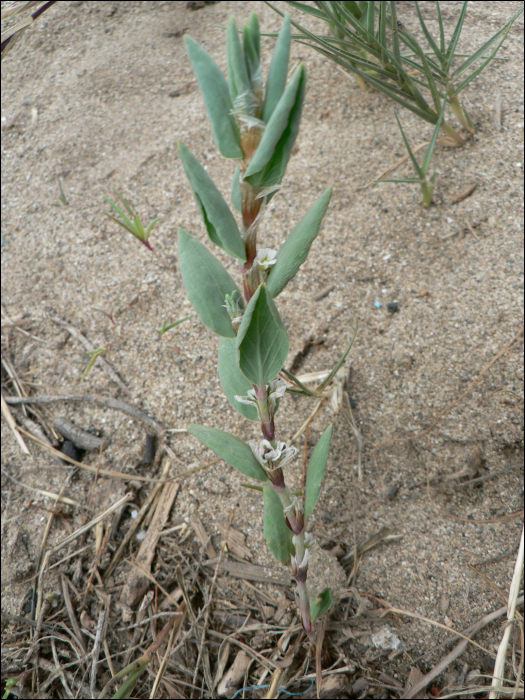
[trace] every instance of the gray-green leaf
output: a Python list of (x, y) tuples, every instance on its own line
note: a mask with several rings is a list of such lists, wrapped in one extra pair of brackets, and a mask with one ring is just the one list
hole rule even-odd
[(242, 261), (246, 260), (244, 245), (234, 217), (221, 194), (203, 167), (181, 141), (178, 142), (178, 150), (181, 161), (193, 191), (196, 202), (206, 227), (209, 236), (212, 241), (228, 253)]
[(223, 156), (229, 158), (242, 158), (243, 154), (240, 144), (240, 135), (232, 112), (233, 106), (229, 91), (228, 83), (218, 67), (209, 54), (191, 37), (185, 35), (184, 39), (187, 52), (202, 93), (212, 132), (216, 145)]
[(237, 31), (234, 18), (230, 17), (227, 27), (227, 61), (230, 95), (236, 110), (242, 114), (253, 115), (253, 101), (251, 97), (251, 86), (248, 74), (243, 49)]
[(318, 499), (320, 488), (324, 475), (324, 471), (328, 455), (333, 426), (329, 425), (325, 430), (319, 439), (311, 455), (307, 469), (305, 488), (305, 500), (304, 511), (306, 517), (313, 511)]
[(269, 484), (265, 484), (263, 488), (264, 504), (264, 536), (267, 542), (268, 547), (273, 556), (284, 565), (289, 565), (290, 558), (294, 551), (292, 540), (293, 535), (286, 523), (281, 501), (277, 493), (273, 490)]
[(284, 363), (288, 352), (289, 346), (286, 330), (273, 300), (269, 294), (266, 285), (262, 284), (251, 298), (244, 313), (242, 321), (238, 331), (236, 345), (238, 366), (247, 379), (254, 384), (261, 386), (270, 381), (278, 374)]
[(242, 198), (239, 181), (240, 171), (238, 166), (236, 166), (233, 177), (231, 188), (231, 200), (232, 204), (237, 211), (240, 212), (242, 211)]
[(316, 621), (320, 617), (327, 612), (332, 605), (333, 601), (330, 589), (326, 588), (311, 599), (310, 610), (312, 623)]
[(269, 187), (280, 183), (290, 156), (291, 151), (298, 133), (304, 97), (306, 80), (306, 71), (302, 63), (296, 70), (274, 110), (264, 132), (258, 147), (243, 177), (254, 186)]
[(289, 235), (281, 247), (277, 255), (277, 261), (270, 271), (267, 282), (268, 290), (272, 297), (276, 297), (296, 274), (299, 268), (306, 258), (312, 243), (319, 232), (322, 220), (326, 212), (333, 189), (329, 186), (317, 201), (316, 201)]
[(201, 321), (213, 331), (219, 335), (232, 338), (236, 335), (232, 325), (230, 317), (224, 305), (226, 294), (231, 295), (234, 290), (240, 295), (237, 285), (223, 266), (207, 248), (183, 229), (179, 227), (178, 241), (179, 264), (186, 293)]
[(269, 480), (263, 469), (254, 456), (251, 449), (248, 445), (232, 435), (218, 429), (196, 424), (191, 424), (187, 426), (188, 432), (199, 440), (225, 461), (231, 466), (244, 475), (262, 482)]
[(265, 96), (263, 110), (263, 121), (267, 124), (283, 93), (286, 82), (287, 74), (291, 39), (290, 34), (290, 16), (286, 14), (275, 45), (267, 78)]
[(217, 368), (222, 389), (231, 405), (242, 415), (249, 420), (258, 421), (258, 414), (255, 405), (251, 406), (240, 402), (235, 399), (235, 395), (245, 396), (248, 390), (252, 389), (252, 384), (239, 369), (236, 362), (236, 339), (221, 337), (219, 341), (218, 360)]

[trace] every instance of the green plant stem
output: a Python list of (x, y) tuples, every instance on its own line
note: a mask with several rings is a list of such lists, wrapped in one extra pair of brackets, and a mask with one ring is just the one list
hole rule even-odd
[(420, 185), (422, 193), (423, 203), (424, 206), (427, 207), (431, 205), (432, 201), (433, 187), (432, 183), (428, 183), (426, 179), (420, 181)]
[[(303, 627), (311, 640), (315, 641), (316, 635), (312, 624), (310, 603), (311, 599), (309, 588), (307, 584), (307, 566), (303, 569), (297, 570), (294, 564), (292, 566), (292, 574), (296, 582), (299, 601), (299, 606)], [(286, 516), (290, 529), (295, 533), (295, 560), (301, 562), (304, 558), (306, 549), (305, 544), (305, 528), (303, 514), (292, 508)], [(276, 489), (282, 504), (284, 510), (288, 508), (292, 505), (292, 495), (289, 488), (285, 485), (283, 489)]]
[(457, 95), (450, 98), (450, 105), (456, 117), (463, 127), (471, 132), (474, 132), (474, 125), (465, 109), (458, 99)]

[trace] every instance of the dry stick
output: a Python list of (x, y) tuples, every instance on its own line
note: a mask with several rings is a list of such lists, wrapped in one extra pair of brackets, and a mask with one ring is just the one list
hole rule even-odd
[(43, 496), (48, 497), (56, 501), (59, 501), (69, 505), (75, 506), (81, 508), (87, 508), (75, 500), (54, 493), (32, 487), (16, 479), (2, 469), (2, 474), (3, 474), (15, 483), (20, 486), (36, 493)]
[(43, 404), (61, 402), (90, 402), (102, 407), (114, 409), (128, 414), (140, 420), (149, 426), (158, 434), (164, 431), (164, 426), (158, 421), (151, 417), (146, 413), (139, 409), (111, 396), (104, 396), (95, 394), (79, 395), (69, 395), (60, 396), (38, 395), (27, 397), (5, 397), (6, 403), (11, 405), (24, 404)]
[[(471, 641), (468, 637), (473, 636), (484, 627), (493, 621), (503, 616), (507, 611), (507, 606), (500, 608), (492, 613), (487, 615), (466, 630), (460, 635), (464, 637), (450, 653), (445, 657), (428, 673), (424, 676), (402, 696), (402, 700), (413, 698), (420, 692), (437, 676), (444, 671), (446, 667), (461, 655), (467, 646), (468, 642)], [(521, 596), (515, 604), (519, 605), (523, 604), (524, 596)]]
[(87, 532), (99, 522), (119, 508), (121, 506), (134, 498), (132, 493), (128, 493), (103, 512), (86, 524), (78, 529), (68, 536), (57, 545), (46, 552), (42, 563), (38, 586), (38, 594), (37, 613), (42, 605), (43, 574), (47, 569), (50, 557), (75, 540), (85, 532)]
[(158, 493), (167, 479), (166, 478), (170, 468), (171, 464), (170, 460), (166, 460), (162, 471), (161, 478), (156, 480), (156, 484), (148, 496), (147, 500), (138, 513), (135, 519), (128, 530), (122, 542), (115, 553), (103, 576), (103, 580), (106, 580), (113, 572), (120, 559), (124, 550), (135, 533)]
[(312, 412), (303, 424), (290, 440), (290, 443), (293, 443), (301, 434), (311, 422), (314, 418), (320, 409), (325, 398), (321, 398), (316, 405)]
[(69, 592), (69, 582), (66, 576), (62, 573), (61, 578), (61, 584), (63, 596), (70, 621), (77, 641), (86, 655), (87, 652), (81, 631), (74, 611)]
[[(368, 182), (364, 185), (357, 187), (355, 191), (359, 191), (365, 189), (374, 184), (380, 179), (392, 172), (409, 159), (409, 154), (407, 154), (388, 167), (372, 180)], [(425, 142), (411, 150), (413, 154), (418, 152), (429, 145), (429, 142)]]
[(513, 578), (510, 586), (508, 604), (508, 622), (498, 649), (493, 675), (492, 684), (492, 688), (489, 695), (489, 699), (499, 698), (499, 691), (495, 689), (499, 682), (503, 686), (505, 680), (504, 675), (504, 668), (507, 649), (513, 621), (515, 617), (515, 613), (519, 590), (524, 564), (524, 529), (522, 528), (520, 544), (518, 555), (516, 560)]
[(69, 699), (75, 697), (68, 685), (65, 675), (64, 671), (61, 666), (59, 661), (54, 637), (51, 637), (51, 643), (53, 659), (60, 678)]
[(100, 611), (97, 623), (94, 645), (92, 652), (92, 664), (90, 678), (90, 697), (94, 698), (96, 690), (97, 668), (99, 658), (105, 615), (105, 611)]
[(41, 441), (30, 433), (21, 428), (20, 431), (34, 442), (49, 452), (60, 458), (62, 460), (87, 471), (101, 475), (128, 481), (158, 482), (160, 479), (145, 477), (135, 474), (129, 474), (112, 470), (108, 470), (91, 466), (74, 460), (61, 452)]
[(350, 427), (354, 434), (358, 448), (358, 479), (360, 483), (362, 480), (362, 462), (363, 440), (361, 432), (357, 426), (352, 410), (349, 398), (347, 391), (343, 391), (343, 398), (344, 404), (342, 407), (342, 412)]
[[(112, 366), (100, 354), (94, 362), (99, 364), (109, 377), (127, 396), (131, 398), (132, 394)], [(75, 327), (68, 323), (57, 317), (50, 316), (50, 319), (59, 325), (64, 328), (84, 346), (89, 353), (96, 349), (83, 334), (78, 331)]]
[(167, 665), (173, 642), (173, 639), (176, 629), (174, 625), (171, 630), (167, 648), (154, 681), (150, 694), (149, 698), (154, 698), (157, 688), (161, 681), (164, 674), (165, 669)]
[(2, 392), (1, 399), (1, 414), (5, 419), (9, 427), (13, 433), (15, 438), (19, 445), (22, 451), (25, 455), (30, 456), (30, 453), (24, 441), (19, 432), (16, 424), (10, 410)]
[(459, 403), (472, 389), (481, 380), (484, 375), (498, 359), (516, 345), (523, 334), (524, 330), (523, 324), (510, 342), (497, 352), (497, 354), (487, 363), (479, 373), (469, 384), (465, 390), (459, 397), (449, 404), (442, 410), (431, 424), (425, 429), (419, 432), (400, 438), (391, 438), (373, 446), (371, 451), (374, 452), (385, 445), (397, 442), (403, 442), (407, 440), (420, 437), (431, 431), (446, 413)]

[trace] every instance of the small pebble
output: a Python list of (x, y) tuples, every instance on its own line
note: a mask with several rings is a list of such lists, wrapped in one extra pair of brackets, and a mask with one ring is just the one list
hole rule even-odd
[(395, 313), (399, 311), (399, 304), (396, 302), (388, 302), (387, 305), (387, 310), (391, 313)]
[(381, 307), (381, 303), (380, 302), (376, 300), (374, 303), (374, 305), (376, 308), (380, 308)]

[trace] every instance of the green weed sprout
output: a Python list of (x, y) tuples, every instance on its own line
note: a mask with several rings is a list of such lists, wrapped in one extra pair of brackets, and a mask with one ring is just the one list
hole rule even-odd
[(191, 319), (194, 316), (190, 315), (190, 316), (185, 317), (178, 320), (169, 324), (164, 320), (162, 324), (159, 329), (155, 330), (160, 337), (169, 330), (187, 320)]
[(95, 363), (99, 356), (100, 356), (106, 352), (107, 348), (106, 346), (102, 346), (98, 348), (87, 352), (91, 355), (91, 357), (81, 377), (80, 382), (83, 382), (87, 376), (87, 375)]
[[(257, 17), (253, 13), (239, 36), (233, 17), (227, 25), (227, 81), (209, 54), (191, 37), (185, 36), (186, 48), (200, 88), (216, 145), (223, 156), (237, 161), (230, 194), (233, 206), (242, 214), (240, 227), (221, 193), (192, 153), (181, 142), (177, 148), (210, 241), (237, 259), (241, 280), (239, 287), (219, 260), (204, 245), (182, 228), (178, 233), (179, 265), (186, 293), (201, 321), (219, 336), (218, 373), (222, 388), (231, 405), (244, 417), (260, 424), (260, 438), (246, 443), (220, 429), (194, 424), (187, 426), (189, 432), (262, 490), (264, 535), (272, 555), (290, 570), (295, 583), (302, 624), (309, 638), (316, 643), (316, 622), (333, 604), (329, 588), (312, 595), (307, 582), (309, 550), (314, 539), (307, 529), (307, 519), (317, 502), (329, 451), (332, 428), (329, 424), (320, 437), (309, 459), (303, 499), (286, 484), (285, 467), (297, 454), (297, 449), (280, 438), (274, 419), (285, 392), (318, 396), (330, 378), (314, 393), (283, 368), (289, 348), (287, 332), (274, 300), (299, 271), (319, 231), (332, 194), (329, 186), (288, 235), (278, 251), (258, 246), (258, 235), (267, 203), (278, 192), (299, 128), (305, 90), (306, 73), (304, 65), (299, 65), (287, 83), (290, 42), (290, 20), (287, 15), (277, 38), (265, 85), (260, 69), (260, 35)], [(351, 343), (332, 372), (336, 372), (350, 349)]]
[(113, 220), (128, 231), (144, 244), (149, 250), (154, 251), (148, 240), (151, 231), (155, 223), (159, 221), (161, 217), (157, 217), (150, 222), (145, 231), (139, 217), (132, 210), (128, 203), (118, 191), (114, 191), (122, 203), (132, 220), (128, 218), (121, 208), (106, 196), (104, 198), (118, 214), (122, 220), (117, 218), (111, 214), (106, 214)]
[[(474, 132), (473, 124), (458, 96), (465, 88), (494, 58), (523, 7), (519, 8), (487, 41), (471, 54), (455, 53), (467, 10), (467, 2), (462, 2), (456, 23), (447, 45), (439, 1), (435, 1), (436, 17), (439, 28), (439, 39), (432, 36), (421, 14), (420, 4), (416, 0), (414, 4), (421, 29), (427, 44), (424, 48), (412, 33), (407, 30), (397, 16), (396, 1), (386, 2), (316, 2), (309, 4), (302, 2), (288, 2), (292, 7), (327, 22), (333, 36), (314, 34), (296, 22), (291, 23), (300, 33), (294, 36), (299, 42), (309, 46), (326, 56), (355, 76), (361, 85), (368, 84), (424, 120), (433, 124), (438, 122), (442, 100), (447, 101), (462, 126), (469, 131)], [(458, 146), (464, 142), (463, 138), (449, 123), (442, 121), (441, 128)], [(267, 2), (279, 14), (284, 14), (271, 3)], [(446, 88), (449, 95), (445, 98)]]
[(412, 163), (417, 176), (413, 178), (383, 178), (375, 181), (376, 183), (385, 182), (410, 183), (418, 183), (421, 189), (423, 202), (423, 206), (427, 207), (431, 206), (436, 172), (429, 179), (427, 176), (431, 160), (443, 118), (446, 101), (444, 100), (438, 120), (433, 131), (431, 139), (426, 149), (422, 164), (420, 166), (411, 149), (396, 112), (395, 115), (404, 143), (406, 149)]

